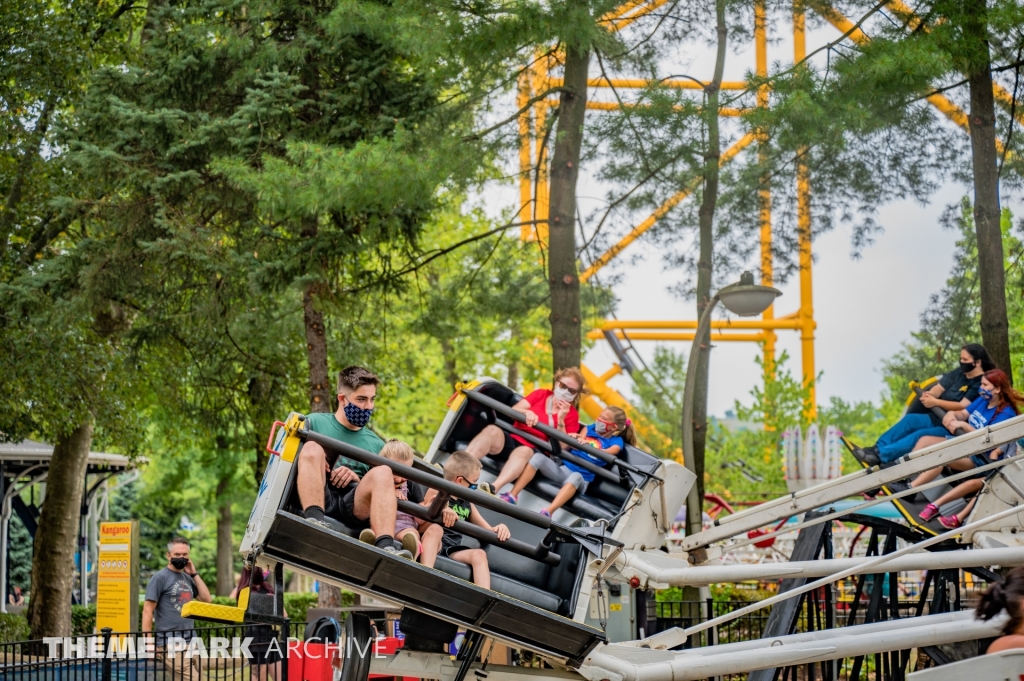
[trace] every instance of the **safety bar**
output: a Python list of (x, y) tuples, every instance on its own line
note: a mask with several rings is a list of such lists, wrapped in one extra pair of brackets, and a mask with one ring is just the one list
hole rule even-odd
[[(929, 409), (931, 412), (942, 421), (948, 412), (940, 407), (936, 406)], [(918, 386), (913, 386), (913, 389), (919, 401), (922, 395), (925, 391)], [(959, 427), (953, 434), (954, 436), (964, 434), (969, 431)]]
[(497, 420), (495, 424), (507, 432), (513, 433), (534, 445), (546, 450), (561, 458), (589, 471), (602, 478), (621, 485), (621, 480), (619, 476), (604, 468), (564, 450), (554, 453), (552, 445), (524, 431), (515, 428), (506, 422)]
[[(518, 422), (526, 423), (525, 416), (520, 412), (494, 399), (474, 391), (462, 389), (462, 391), (468, 398)], [(629, 463), (616, 456), (610, 455), (594, 447), (590, 447), (589, 453), (620, 469), (632, 472), (653, 479), (660, 480), (660, 478)], [(567, 445), (572, 448), (581, 449), (588, 446), (565, 434), (544, 424), (536, 423), (533, 428), (542, 433), (549, 438)]]
[(549, 529), (552, 525), (551, 519), (532, 511), (526, 510), (500, 500), (493, 496), (476, 490), (472, 490), (433, 474), (403, 465), (367, 451), (301, 427), (296, 434), (301, 440), (318, 444), (328, 453), (327, 463), (332, 466), (338, 455), (375, 467), (383, 465), (389, 467), (395, 475), (451, 495), (544, 529)]
[[(501, 542), (495, 533), (468, 522), (457, 520), (450, 529), (474, 538), (482, 542), (492, 544), (518, 554), (533, 558), (546, 564), (553, 566), (559, 565), (561, 558), (560, 554), (550, 552), (549, 548), (543, 544), (536, 546), (511, 537)], [(426, 521), (441, 524), (440, 513), (435, 517), (431, 517), (430, 509), (406, 500), (398, 500), (398, 510)]]

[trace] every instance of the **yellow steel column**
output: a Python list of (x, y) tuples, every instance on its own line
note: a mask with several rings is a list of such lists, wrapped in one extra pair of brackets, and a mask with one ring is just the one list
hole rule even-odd
[[(549, 105), (546, 99), (540, 101), (535, 105), (534, 126), (536, 145), (536, 202), (534, 212), (534, 218), (537, 222), (535, 226), (537, 238), (542, 244), (546, 245), (548, 241), (549, 191), (549, 182), (547, 165), (548, 151), (548, 145), (554, 142), (553, 133), (546, 135), (547, 115)], [(534, 75), (533, 91), (539, 93), (544, 92), (548, 85), (550, 66), (548, 59), (539, 60)]]
[[(773, 286), (772, 230), (771, 221), (771, 195), (768, 183), (770, 178), (766, 172), (761, 179), (762, 184), (759, 190), (760, 249), (761, 261), (761, 284), (768, 286)], [(754, 32), (755, 42), (756, 72), (759, 77), (767, 77), (768, 70), (766, 16), (764, 0), (758, 0), (754, 6), (755, 28)], [(764, 373), (766, 381), (774, 377), (777, 333), (773, 330), (766, 328), (764, 346)], [(757, 101), (758, 107), (767, 107), (769, 95), (767, 86), (763, 85), (758, 89)], [(764, 146), (764, 141), (761, 137), (758, 151), (759, 161), (762, 167), (767, 167), (767, 152)], [(772, 305), (761, 315), (764, 320), (774, 320), (774, 306)]]
[[(804, 406), (804, 417), (809, 420), (816, 418), (816, 392), (814, 384), (815, 375), (814, 340), (815, 321), (813, 315), (811, 230), (809, 171), (803, 156), (805, 150), (801, 149), (796, 169), (797, 179), (797, 222), (799, 250), (800, 308), (798, 316), (801, 323), (801, 346), (803, 381), (808, 390), (807, 400)], [(794, 62), (802, 62), (806, 57), (805, 15), (802, 8), (795, 5), (793, 20), (794, 42)]]
[[(532, 174), (533, 170), (530, 133), (530, 111), (526, 110), (521, 115), (518, 122), (520, 143), (519, 155), (520, 171), (519, 185), (520, 191), (520, 206), (518, 218), (521, 223), (526, 223), (532, 220), (533, 208), (533, 191)], [(523, 110), (532, 95), (531, 82), (531, 68), (520, 75), (517, 99), (517, 108)], [(524, 241), (531, 241), (536, 234), (534, 225), (528, 224), (523, 224), (520, 229), (520, 238)]]

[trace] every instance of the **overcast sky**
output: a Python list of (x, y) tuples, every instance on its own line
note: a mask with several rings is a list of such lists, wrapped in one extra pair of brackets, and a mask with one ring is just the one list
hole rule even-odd
[[(814, 242), (814, 309), (817, 322), (816, 343), (817, 372), (824, 372), (818, 387), (818, 402), (823, 405), (834, 394), (848, 401), (871, 400), (877, 402), (882, 389), (881, 364), (909, 339), (931, 295), (940, 290), (952, 266), (956, 234), (941, 227), (938, 218), (946, 205), (957, 203), (969, 188), (951, 183), (938, 190), (926, 207), (908, 200), (879, 207), (878, 218), (885, 231), (854, 260), (851, 256), (850, 231), (841, 227)], [(679, 276), (665, 270), (657, 252), (641, 239), (624, 252), (624, 256), (645, 255), (642, 261), (613, 268), (624, 277), (615, 290), (618, 300), (617, 316), (621, 319), (695, 319), (694, 302), (673, 296), (668, 290), (679, 281)], [(760, 348), (748, 343), (720, 343), (713, 348), (708, 412), (721, 416), (738, 399), (749, 403), (749, 392), (761, 379), (755, 360)], [(695, 44), (691, 50), (681, 48), (681, 63), (666, 65), (666, 73), (684, 73), (709, 81), (715, 56), (708, 47)], [(769, 63), (792, 63), (791, 23), (788, 16), (769, 17), (774, 42), (769, 46)], [(739, 52), (729, 52), (724, 80), (742, 80), (745, 72), (754, 68), (753, 42)], [(601, 205), (593, 199), (605, 196), (609, 188), (588, 178), (583, 167), (578, 191), (583, 215)], [(791, 369), (800, 376), (800, 345), (797, 331), (779, 331), (778, 350), (789, 350)], [(796, 311), (799, 305), (799, 289), (795, 278), (781, 287), (784, 295), (776, 302), (776, 317)], [(616, 360), (602, 341), (584, 358), (587, 365), (599, 374)], [(809, 53), (841, 35), (830, 27), (811, 29), (806, 43)], [(491, 194), (485, 202), (494, 209), (500, 194), (507, 208), (515, 203), (515, 189)], [(654, 342), (634, 343), (648, 360), (653, 355)], [(612, 384), (628, 395), (630, 380), (622, 376)], [(690, 350), (688, 342), (674, 344), (674, 349)]]

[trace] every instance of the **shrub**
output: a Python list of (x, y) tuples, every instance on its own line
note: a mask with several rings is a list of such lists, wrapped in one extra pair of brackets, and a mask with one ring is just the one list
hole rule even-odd
[(22, 613), (0, 613), (0, 643), (28, 640), (30, 637), (30, 631), (27, 619)]
[(96, 605), (85, 606), (77, 605), (72, 605), (72, 635), (76, 636), (87, 635), (94, 633), (96, 621)]
[[(318, 599), (318, 594), (314, 593), (286, 593), (284, 597), (285, 603), (285, 608), (291, 621), (297, 623), (306, 621), (309, 608), (316, 606)], [(351, 605), (351, 602), (346, 602), (346, 596), (348, 596), (350, 601), (354, 601), (353, 594), (346, 592), (342, 592), (342, 599), (343, 605)]]

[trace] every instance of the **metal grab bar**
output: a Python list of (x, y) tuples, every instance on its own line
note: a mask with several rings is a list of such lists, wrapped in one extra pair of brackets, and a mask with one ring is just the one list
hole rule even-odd
[[(474, 391), (462, 389), (462, 393), (468, 398), (518, 422), (526, 423), (525, 416), (520, 412), (494, 399)], [(596, 448), (591, 447), (590, 453), (613, 466), (651, 479), (660, 480), (660, 478), (629, 463), (616, 456), (610, 455)], [(542, 433), (549, 438), (565, 444), (573, 448), (587, 447), (573, 438), (540, 422), (531, 427)]]
[[(338, 456), (344, 456), (348, 458), (373, 467), (384, 465), (390, 468), (394, 474), (430, 488), (447, 493), (470, 502), (543, 529), (549, 529), (553, 526), (551, 519), (534, 512), (509, 504), (483, 492), (472, 490), (433, 474), (400, 464), (362, 449), (309, 430), (305, 427), (298, 429), (296, 434), (303, 442), (314, 442), (322, 447), (328, 455), (327, 462), (332, 467)], [(558, 527), (568, 534), (573, 534), (569, 528)]]
[(602, 478), (621, 485), (621, 478), (607, 469), (585, 460), (568, 451), (560, 450), (556, 453), (551, 445), (522, 430), (518, 429), (503, 421), (497, 420), (495, 424), (507, 432), (513, 433), (534, 445), (546, 449), (553, 454), (589, 471)]
[[(457, 520), (450, 529), (474, 538), (481, 542), (488, 543), (521, 555), (535, 559), (551, 566), (558, 566), (562, 557), (558, 554), (550, 552), (549, 548), (543, 545), (536, 546), (511, 537), (504, 541), (500, 541), (495, 533), (468, 522)], [(428, 508), (406, 500), (398, 500), (398, 510), (423, 520), (443, 526), (440, 515), (432, 518)]]

